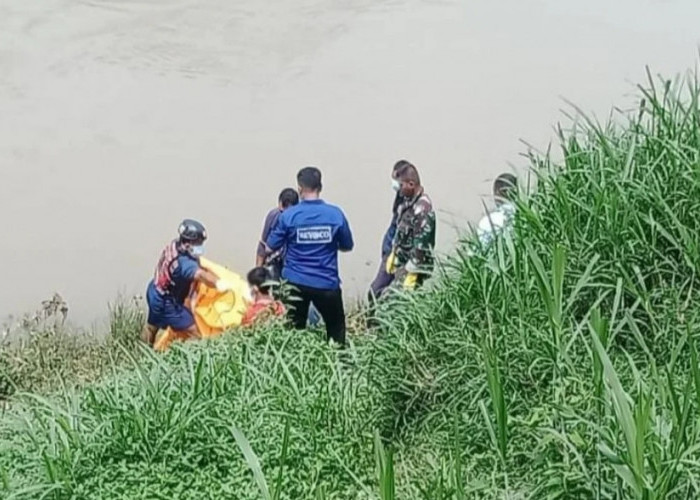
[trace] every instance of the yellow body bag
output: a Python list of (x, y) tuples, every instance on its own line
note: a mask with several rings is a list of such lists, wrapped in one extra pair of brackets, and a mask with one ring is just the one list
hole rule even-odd
[[(239, 275), (222, 266), (204, 258), (200, 258), (200, 266), (213, 273), (218, 277), (233, 285), (233, 291), (221, 292), (200, 282), (196, 284), (188, 302), (187, 306), (192, 312), (197, 326), (202, 338), (209, 338), (217, 336), (227, 330), (240, 325), (250, 302), (248, 282)], [(159, 335), (154, 345), (155, 351), (165, 351), (175, 340), (186, 340), (190, 338), (189, 334), (168, 329)]]

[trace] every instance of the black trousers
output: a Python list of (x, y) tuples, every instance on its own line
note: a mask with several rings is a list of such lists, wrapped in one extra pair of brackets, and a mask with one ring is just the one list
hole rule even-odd
[(291, 293), (292, 300), (289, 310), (289, 317), (294, 327), (298, 329), (306, 328), (309, 309), (311, 302), (316, 307), (326, 325), (327, 339), (333, 339), (341, 345), (345, 345), (346, 329), (345, 315), (341, 288), (330, 290), (319, 289), (296, 284), (290, 283), (296, 290)]

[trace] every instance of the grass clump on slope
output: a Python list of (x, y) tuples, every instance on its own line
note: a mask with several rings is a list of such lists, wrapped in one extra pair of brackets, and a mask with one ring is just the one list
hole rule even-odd
[(696, 284), (700, 262), (700, 113), (696, 78), (641, 87), (638, 110), (618, 114), (604, 127), (578, 114), (572, 130), (560, 130), (562, 161), (536, 154), (531, 157), (535, 188), (520, 199), (513, 233), (489, 248), (468, 256), (466, 241), (445, 262), (433, 288), (388, 303), (380, 332), (356, 338), (350, 356), (342, 357), (309, 333), (287, 332), (277, 327), (179, 348), (163, 357), (147, 356), (136, 371), (124, 372), (78, 393), (62, 392), (49, 399), (26, 395), (0, 425), (1, 487), (12, 498), (456, 498), (697, 498), (700, 492), (700, 373), (697, 362), (700, 301)]
[[(449, 477), (450, 465), (444, 466), (446, 454), (462, 466), (485, 497), (519, 493), (532, 498), (661, 498), (696, 497), (700, 455), (697, 450), (700, 409), (700, 385), (695, 352), (700, 324), (700, 297), (698, 293), (700, 186), (700, 111), (698, 107), (698, 82), (695, 78), (641, 89), (639, 110), (615, 116), (615, 121), (603, 127), (579, 115), (574, 129), (560, 132), (563, 161), (556, 163), (548, 157), (532, 156), (535, 190), (519, 203), (513, 235), (479, 258), (469, 257), (461, 247), (446, 264), (442, 282), (427, 296), (414, 301), (412, 313), (396, 320), (378, 349), (383, 353), (383, 372), (377, 378), (390, 398), (395, 422), (389, 433), (402, 446), (397, 472), (416, 476), (405, 484), (418, 484), (426, 469), (435, 471), (437, 484)], [(406, 498), (418, 491), (408, 486)]]
[(0, 405), (17, 392), (28, 392), (43, 393), (69, 387), (79, 386), (96, 380), (110, 373), (113, 366), (128, 360), (130, 354), (137, 354), (138, 333), (143, 327), (145, 316), (142, 305), (139, 301), (120, 298), (109, 306), (109, 330), (104, 334), (77, 331), (49, 316), (46, 320), (26, 321), (15, 331), (0, 340)]
[[(15, 471), (21, 476), (43, 480), (42, 492), (54, 487), (56, 498), (260, 498), (236, 439), (236, 433), (245, 433), (267, 470), (281, 466), (283, 436), (288, 435), (283, 467), (289, 472), (281, 477), (281, 487), (293, 498), (306, 498), (318, 488), (346, 492), (353, 479), (333, 472), (344, 465), (362, 478), (365, 437), (370, 444), (372, 424), (368, 407), (375, 400), (364, 380), (340, 367), (336, 353), (325, 348), (318, 340), (273, 328), (251, 337), (222, 339), (214, 345), (204, 342), (173, 350), (164, 357), (152, 356), (141, 358), (142, 371), (124, 374), (83, 391), (78, 401), (69, 396), (59, 402), (33, 396), (29, 409), (33, 430), (48, 439), (35, 448), (42, 462), (28, 461), (25, 469)], [(21, 447), (33, 448), (34, 435), (18, 439)]]

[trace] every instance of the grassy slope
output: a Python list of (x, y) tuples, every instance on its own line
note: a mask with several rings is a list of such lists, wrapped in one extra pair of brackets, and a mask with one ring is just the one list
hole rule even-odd
[(467, 258), (465, 241), (445, 263), (435, 288), (396, 301), (380, 333), (356, 338), (351, 363), (310, 335), (284, 331), (276, 327), (179, 349), (161, 357), (147, 356), (139, 365), (73, 395), (68, 390), (49, 400), (33, 397), (0, 424), (0, 459), (7, 496), (37, 498), (50, 490), (49, 498), (265, 498), (346, 498), (394, 498), (429, 498), (522, 497), (545, 498), (696, 498), (699, 493), (700, 374), (695, 361), (700, 305), (696, 282), (700, 260), (700, 117), (697, 82), (641, 89), (639, 110), (616, 118), (617, 126), (600, 127), (579, 116), (577, 128), (562, 133), (563, 163), (555, 166), (547, 157), (532, 157), (536, 189), (520, 203), (513, 238), (500, 240), (496, 247)]

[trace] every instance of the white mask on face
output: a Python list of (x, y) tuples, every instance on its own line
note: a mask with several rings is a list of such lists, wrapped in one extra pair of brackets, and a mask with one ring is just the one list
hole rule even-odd
[(204, 253), (204, 246), (202, 245), (195, 245), (197, 246), (192, 246), (190, 250), (191, 255), (195, 257), (199, 257), (203, 255)]
[(399, 181), (395, 179), (393, 179), (392, 182), (392, 190), (396, 192), (398, 192), (399, 191), (401, 186)]

